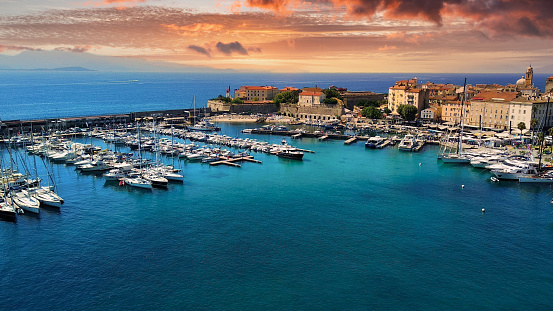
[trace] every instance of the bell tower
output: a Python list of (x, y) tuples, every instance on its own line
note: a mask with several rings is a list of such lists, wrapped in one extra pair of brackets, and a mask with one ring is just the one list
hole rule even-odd
[(526, 87), (529, 87), (533, 86), (533, 69), (530, 64), (527, 70), (525, 75)]

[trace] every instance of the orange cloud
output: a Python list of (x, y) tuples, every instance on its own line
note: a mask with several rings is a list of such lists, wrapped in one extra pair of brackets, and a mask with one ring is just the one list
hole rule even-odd
[(178, 26), (174, 24), (166, 25), (168, 24), (161, 24), (161, 26), (171, 31), (174, 31), (178, 33), (183, 36), (198, 36), (202, 33), (207, 32), (218, 32), (224, 29), (224, 26), (220, 24), (202, 23), (195, 23), (190, 25), (182, 26)]
[(553, 37), (553, 6), (550, 0), (526, 0), (522, 1), (502, 0), (477, 1), (471, 0), (243, 0), (246, 6), (269, 10), (278, 13), (287, 12), (294, 8), (299, 8), (308, 6), (321, 7), (345, 8), (349, 16), (367, 18), (371, 19), (378, 15), (382, 16), (387, 19), (406, 20), (420, 20), (433, 22), (437, 25), (442, 26), (444, 18), (462, 18), (467, 22), (475, 24), (479, 28), (487, 29), (494, 34), (508, 35), (509, 33), (517, 35), (544, 37)]
[(146, 2), (148, 0), (104, 0), (100, 2), (92, 1), (85, 2), (84, 5), (102, 6), (106, 6), (114, 4), (118, 5), (115, 8), (119, 10), (122, 10), (127, 8), (128, 6), (133, 7), (137, 4)]
[(392, 46), (384, 45), (386, 46), (379, 47), (378, 50), (381, 51), (392, 50), (396, 50), (399, 48), (396, 46)]
[(26, 51), (24, 50), (33, 51), (41, 51), (41, 49), (33, 48), (25, 46), (20, 46), (4, 45), (0, 44), (0, 53), (1, 53), (8, 50), (17, 51)]

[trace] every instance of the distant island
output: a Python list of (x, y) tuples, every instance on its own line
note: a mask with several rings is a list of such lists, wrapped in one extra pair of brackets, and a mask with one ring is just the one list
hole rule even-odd
[(4, 68), (0, 68), (0, 70), (11, 71), (97, 71), (95, 70), (94, 70), (82, 67), (62, 67), (58, 68), (45, 68), (25, 69), (18, 69)]

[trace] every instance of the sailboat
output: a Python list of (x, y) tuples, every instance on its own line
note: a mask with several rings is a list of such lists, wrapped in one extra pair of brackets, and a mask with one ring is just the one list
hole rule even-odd
[(463, 100), (461, 106), (461, 117), (460, 115), (461, 130), (459, 134), (458, 141), (459, 145), (456, 153), (444, 154), (441, 155), (441, 160), (445, 163), (468, 164), (471, 158), (466, 155), (462, 153), (463, 137), (464, 122), (463, 118), (464, 114), (463, 115), (464, 106), (466, 103), (466, 77), (465, 80), (463, 90)]
[[(130, 175), (127, 177), (123, 178), (122, 183), (130, 186), (139, 188), (148, 189), (152, 189), (152, 182), (147, 180), (140, 176), (140, 174), (136, 174), (138, 175)], [(140, 163), (139, 169), (142, 170), (142, 157), (141, 148), (140, 133), (140, 129), (138, 124), (137, 122), (138, 142), (138, 147)]]
[(198, 123), (196, 123), (196, 117), (195, 98), (195, 94), (193, 100), (194, 110), (194, 116), (193, 120), (194, 124), (193, 125), (188, 127), (189, 130), (196, 131), (217, 131), (221, 129), (212, 124), (205, 118), (204, 118)]

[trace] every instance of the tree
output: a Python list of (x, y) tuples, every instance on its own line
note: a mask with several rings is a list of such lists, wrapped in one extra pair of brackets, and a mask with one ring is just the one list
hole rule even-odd
[(361, 115), (366, 118), (375, 119), (381, 119), (382, 117), (382, 112), (378, 109), (375, 107), (369, 106), (371, 107), (366, 107), (361, 111)]
[(239, 98), (236, 98), (232, 100), (231, 103), (234, 104), (242, 104), (245, 102)]
[(275, 104), (287, 103), (294, 104), (298, 103), (299, 101), (299, 95), (300, 91), (298, 90), (294, 90), (296, 91), (287, 91), (277, 94), (273, 100)]
[(520, 122), (517, 126), (517, 127), (521, 132), (521, 138), (522, 136), (522, 131), (526, 129), (526, 126), (524, 122)]
[(392, 112), (387, 106), (385, 109), (384, 107), (383, 113), (385, 113), (387, 115), (391, 113)]
[[(533, 118), (532, 120), (531, 118), (530, 124), (532, 131), (532, 136), (533, 138), (536, 128), (537, 124), (538, 126), (539, 121), (537, 119)], [(533, 109), (535, 108), (537, 107), (533, 107)]]
[(552, 127), (548, 129), (548, 134), (551, 138), (552, 136), (551, 143), (551, 150), (553, 153), (553, 127)]
[(409, 121), (413, 121), (415, 118), (418, 111), (419, 110), (415, 107), (416, 106), (403, 104), (398, 107), (397, 111), (401, 117), (405, 120)]
[(338, 103), (338, 99), (334, 97), (332, 98), (325, 98), (323, 102), (324, 104), (331, 105), (336, 105)]
[(220, 95), (216, 98), (212, 100), (217, 100), (227, 103), (231, 102), (232, 99), (231, 98)]
[(341, 95), (337, 90), (333, 89), (324, 89), (323, 92), (324, 93), (326, 98), (336, 98), (341, 100), (343, 99)]

